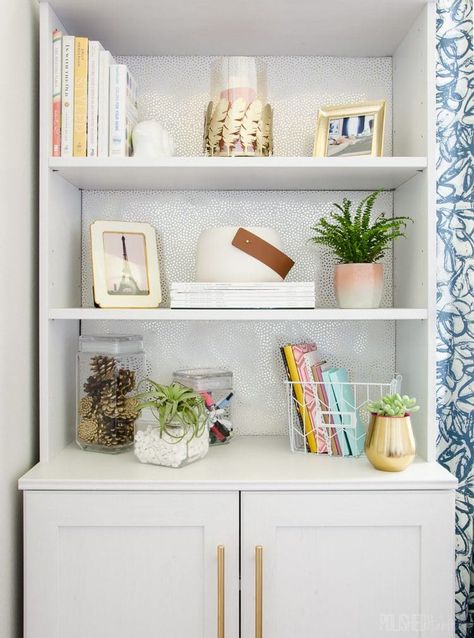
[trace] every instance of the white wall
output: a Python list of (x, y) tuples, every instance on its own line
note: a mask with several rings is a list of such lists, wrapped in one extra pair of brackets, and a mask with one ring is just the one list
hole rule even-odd
[(37, 24), (37, 8), (35, 0), (0, 0), (0, 224), (0, 271), (1, 275), (0, 306), (0, 638), (19, 638), (22, 633), (22, 564), (21, 559), (22, 541), (21, 497), (17, 490), (17, 478), (35, 462), (37, 455), (37, 328), (36, 324), (37, 304)]

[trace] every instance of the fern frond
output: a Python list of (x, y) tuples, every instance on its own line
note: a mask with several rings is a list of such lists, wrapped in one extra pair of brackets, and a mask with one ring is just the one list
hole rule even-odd
[(360, 201), (354, 214), (351, 213), (352, 202), (346, 198), (343, 199), (342, 204), (334, 203), (335, 210), (330, 213), (328, 218), (322, 218), (310, 228), (315, 234), (310, 239), (314, 244), (323, 245), (332, 249), (341, 263), (373, 263), (382, 258), (395, 239), (405, 236), (404, 231), (409, 221), (414, 222), (409, 216), (386, 217), (380, 213), (371, 224), (374, 203), (382, 190), (376, 190)]

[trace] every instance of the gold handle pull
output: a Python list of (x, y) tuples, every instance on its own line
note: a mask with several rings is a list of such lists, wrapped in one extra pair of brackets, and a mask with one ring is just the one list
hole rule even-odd
[(225, 624), (225, 601), (224, 594), (225, 588), (224, 584), (225, 576), (225, 549), (223, 545), (219, 545), (217, 548), (217, 638), (224, 638)]
[(263, 547), (259, 545), (255, 549), (255, 638), (262, 638), (263, 634)]

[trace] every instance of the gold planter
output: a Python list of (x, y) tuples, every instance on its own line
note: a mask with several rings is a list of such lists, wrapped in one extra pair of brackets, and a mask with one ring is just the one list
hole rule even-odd
[(413, 460), (415, 456), (415, 444), (410, 417), (391, 417), (372, 414), (365, 442), (365, 452), (368, 459), (376, 469), (395, 472), (404, 470)]

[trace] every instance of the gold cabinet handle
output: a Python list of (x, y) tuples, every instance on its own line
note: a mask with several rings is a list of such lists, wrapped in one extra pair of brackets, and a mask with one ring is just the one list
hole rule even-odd
[(224, 595), (225, 587), (224, 583), (225, 577), (225, 549), (223, 545), (219, 545), (217, 548), (217, 638), (224, 638), (225, 624), (225, 600)]
[(255, 549), (255, 638), (262, 638), (263, 634), (263, 547), (259, 545)]

